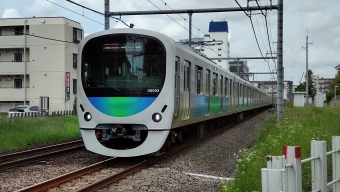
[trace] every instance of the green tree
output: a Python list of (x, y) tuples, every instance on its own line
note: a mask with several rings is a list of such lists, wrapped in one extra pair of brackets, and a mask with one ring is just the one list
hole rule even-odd
[[(309, 96), (313, 98), (313, 100), (316, 94), (316, 89), (313, 83), (314, 83), (312, 76), (313, 74), (312, 70), (308, 70), (308, 92)], [(300, 83), (295, 90), (296, 91), (305, 92), (306, 90), (306, 82), (302, 82), (304, 83)]]
[(334, 92), (335, 90), (335, 86), (338, 86), (336, 91), (336, 95), (340, 95), (340, 69), (340, 67), (337, 71), (336, 77), (334, 78), (330, 84), (329, 89), (330, 90), (326, 95), (326, 101), (329, 105), (330, 100), (333, 98), (334, 98), (335, 94)]

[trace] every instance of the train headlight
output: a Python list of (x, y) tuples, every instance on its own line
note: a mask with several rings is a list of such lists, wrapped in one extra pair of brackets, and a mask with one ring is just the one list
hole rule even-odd
[(84, 115), (84, 119), (87, 121), (90, 121), (92, 119), (92, 115), (88, 112), (87, 111)]
[(158, 122), (161, 121), (162, 117), (161, 114), (157, 113), (155, 113), (152, 115), (152, 119), (154, 122)]

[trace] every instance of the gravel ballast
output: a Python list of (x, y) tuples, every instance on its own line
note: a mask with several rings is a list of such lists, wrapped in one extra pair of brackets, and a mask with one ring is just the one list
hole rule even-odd
[[(235, 161), (235, 155), (242, 149), (249, 148), (260, 132), (259, 130), (272, 115), (272, 113), (265, 111), (249, 120), (229, 129), (218, 135), (174, 155), (152, 166), (98, 191), (198, 191), (218, 191), (219, 187), (220, 181), (201, 177), (197, 177), (186, 174), (188, 173), (200, 174), (221, 177), (232, 177), (234, 171), (236, 166)], [(107, 159), (108, 157), (98, 155), (85, 151), (80, 151), (65, 155), (31, 165), (24, 166), (0, 172), (0, 191), (14, 191), (70, 172), (100, 161)], [(86, 180), (81, 182), (73, 182), (69, 188), (65, 187), (61, 187), (57, 189), (53, 189), (50, 191), (73, 191), (85, 186), (78, 186), (88, 182)], [(107, 172), (116, 172), (124, 166), (110, 168)]]

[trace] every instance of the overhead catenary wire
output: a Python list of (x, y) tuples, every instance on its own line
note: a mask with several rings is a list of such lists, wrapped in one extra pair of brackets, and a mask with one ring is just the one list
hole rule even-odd
[[(67, 1), (81, 7), (89, 10), (94, 12), (105, 16), (105, 14), (100, 12), (87, 7), (74, 2), (70, 0), (65, 0)], [(128, 27), (129, 27), (129, 25), (119, 18), (111, 16), (110, 17), (110, 18), (115, 19), (117, 21), (122, 23)]]
[[(267, 16), (268, 16), (269, 22), (270, 31), (271, 31), (270, 18), (269, 16), (270, 14), (269, 15), (266, 9), (266, 13), (265, 15), (261, 9), (261, 12), (264, 17), (262, 17), (265, 21), (266, 26), (265, 24), (268, 39), (269, 49), (270, 47), (270, 51), (271, 57), (273, 53), (271, 49), (271, 42), (274, 42), (273, 41), (272, 36), (272, 32), (269, 33), (268, 28)], [(276, 70), (276, 61), (273, 59), (272, 59), (274, 63), (274, 70)], [(255, 0), (258, 6), (259, 8), (260, 6), (258, 0)], [(267, 1), (267, 6), (268, 4), (268, 0)], [(271, 39), (271, 41), (269, 40)]]
[[(243, 11), (250, 20), (253, 31), (255, 38), (255, 39), (257, 43), (258, 48), (262, 57), (263, 57), (264, 61), (267, 62), (269, 70), (270, 71), (271, 71), (269, 63), (266, 59), (265, 60), (260, 47), (258, 41), (254, 27), (253, 22), (251, 16), (251, 14), (248, 14), (241, 6), (238, 2), (237, 0), (234, 1), (238, 4), (238, 5)], [(273, 77), (274, 78), (273, 74), (271, 74)]]
[[(189, 30), (188, 30), (183, 26), (180, 24), (174, 19), (170, 16), (171, 15), (165, 14), (176, 23), (182, 27), (184, 29), (189, 32)], [(165, 12), (161, 9), (159, 7), (149, 0), (146, 0), (162, 12), (164, 13)], [(191, 35), (192, 35), (197, 38), (198, 38), (198, 37), (191, 33)]]
[[(261, 9), (261, 12), (265, 19), (266, 28), (268, 41), (269, 46), (271, 55), (272, 56), (271, 44), (270, 43), (269, 34), (268, 29), (267, 18), (266, 13), (265, 15)], [(260, 8), (260, 6), (257, 0), (255, 0), (255, 1), (259, 8)]]
[(266, 62), (266, 58), (265, 60), (260, 47), (258, 41), (254, 27), (252, 20), (251, 15), (246, 12), (241, 6), (238, 2), (237, 0), (235, 0), (235, 1), (241, 9), (248, 17), (250, 20), (252, 27), (256, 42), (257, 42), (257, 45), (261, 55)]
[[(165, 7), (169, 7), (172, 11), (176, 11), (171, 7), (167, 4), (167, 3), (162, 0), (159, 1), (162, 1), (164, 3)], [(188, 20), (181, 15), (177, 13), (183, 20), (190, 24), (189, 22), (190, 21), (186, 21)], [(204, 34), (200, 29), (193, 24), (191, 24), (191, 25), (199, 31), (203, 33)], [(227, 53), (222, 47), (218, 45), (219, 49), (220, 47), (222, 51), (223, 49), (223, 51), (226, 55)], [(218, 54), (215, 50), (214, 52), (216, 52)], [(206, 47), (205, 45), (204, 47)], [(210, 50), (212, 50), (211, 48)]]
[(102, 23), (90, 18), (76, 12), (72, 10), (58, 4), (48, 0), (46, 0), (46, 1), (51, 3), (62, 8), (74, 13), (84, 17), (85, 18), (86, 18), (97, 23), (105, 26), (106, 25)]
[[(175, 11), (175, 10), (162, 0), (159, 1), (162, 1), (165, 5), (165, 6), (169, 7), (171, 10)], [(190, 24), (199, 31), (203, 33), (200, 29), (193, 24)], [(178, 14), (178, 15), (188, 23), (189, 23), (186, 18), (185, 19), (182, 15)]]

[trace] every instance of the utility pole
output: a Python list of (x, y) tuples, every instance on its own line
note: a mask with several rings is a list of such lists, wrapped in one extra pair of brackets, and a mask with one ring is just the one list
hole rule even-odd
[(283, 78), (284, 80), (283, 73), (283, 52), (282, 48), (283, 38), (283, 0), (278, 0), (278, 17), (277, 22), (278, 20), (277, 35), (277, 119), (281, 120), (283, 116)]
[(308, 27), (307, 30), (306, 43), (306, 47), (301, 47), (306, 50), (306, 105), (310, 104), (309, 103), (309, 89), (308, 82), (309, 84), (308, 80), (309, 82), (308, 76), (309, 78), (308, 65), (308, 45), (313, 43), (311, 42), (312, 43), (308, 43)]
[(104, 23), (105, 21), (105, 30), (108, 30), (110, 27), (110, 17), (109, 4), (109, 0), (105, 0), (104, 4), (105, 14)]

